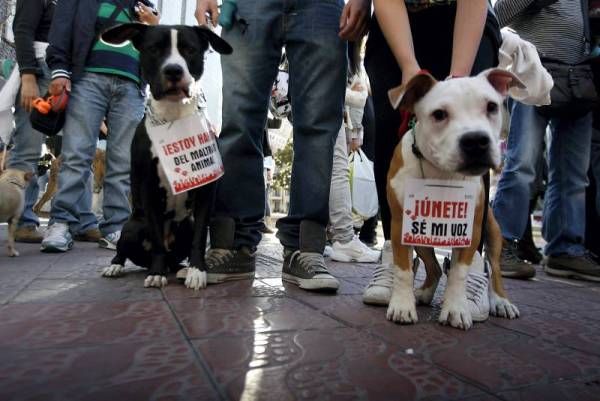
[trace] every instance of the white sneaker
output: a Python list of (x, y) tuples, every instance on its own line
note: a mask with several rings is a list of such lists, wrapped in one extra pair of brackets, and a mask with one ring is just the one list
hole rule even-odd
[(330, 245), (326, 245), (324, 249), (323, 256), (326, 257), (330, 257), (333, 252), (333, 250), (331, 246)]
[(391, 241), (385, 241), (381, 255), (381, 264), (376, 267), (374, 271), (373, 276), (363, 294), (363, 301), (365, 304), (380, 305), (388, 305), (391, 298), (394, 274), (394, 267), (392, 261), (393, 258), (391, 246)]
[(118, 241), (119, 240), (121, 235), (121, 230), (108, 234), (100, 239), (99, 242), (99, 247), (111, 250), (116, 250)]
[(44, 234), (44, 237), (41, 243), (41, 251), (48, 253), (65, 252), (71, 249), (73, 245), (72, 235), (69, 230), (69, 225), (62, 223), (54, 223), (48, 227), (48, 228)]
[(476, 252), (473, 258), (473, 263), (468, 273), (466, 283), (467, 302), (474, 322), (482, 322), (488, 320), (490, 307), (488, 294), (489, 278), (489, 263), (483, 258), (479, 252)]
[(331, 259), (336, 261), (343, 262), (377, 263), (380, 257), (380, 251), (372, 250), (358, 239), (355, 235), (352, 240), (345, 244), (343, 244), (337, 241), (333, 243), (332, 248)]

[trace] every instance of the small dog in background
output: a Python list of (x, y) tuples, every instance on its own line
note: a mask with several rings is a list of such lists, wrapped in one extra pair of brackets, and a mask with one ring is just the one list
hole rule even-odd
[(33, 175), (31, 172), (25, 172), (20, 170), (8, 168), (0, 176), (0, 222), (8, 222), (8, 255), (12, 257), (18, 256), (19, 252), (15, 249), (14, 242), (14, 236), (18, 221), (22, 214), (24, 206), (24, 194), (27, 184)]

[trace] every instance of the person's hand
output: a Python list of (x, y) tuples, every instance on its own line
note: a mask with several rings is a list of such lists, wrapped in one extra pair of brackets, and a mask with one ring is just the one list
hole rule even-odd
[(160, 20), (160, 14), (155, 14), (153, 9), (140, 2), (136, 4), (138, 11), (138, 18), (140, 22), (149, 25), (158, 25)]
[(21, 77), (21, 91), (20, 95), (21, 101), (21, 107), (28, 112), (30, 112), (32, 108), (32, 102), (40, 96), (36, 78), (35, 74), (23, 74)]
[(196, 9), (195, 14), (196, 19), (199, 25), (209, 25), (206, 14), (208, 13), (213, 26), (217, 27), (218, 16), (219, 18), (219, 12), (216, 0), (197, 0), (197, 5)]
[(68, 78), (60, 77), (61, 78), (56, 78), (52, 80), (49, 86), (48, 91), (50, 95), (55, 96), (60, 96), (65, 90), (70, 93), (71, 89), (71, 82)]
[(355, 41), (361, 38), (366, 33), (368, 25), (368, 19), (370, 12), (371, 0), (348, 0), (342, 12), (340, 20), (340, 28), (339, 37), (345, 40)]
[(351, 141), (350, 146), (350, 150), (353, 151), (359, 151), (357, 150), (361, 148), (360, 142), (358, 138), (353, 138)]
[(421, 69), (418, 63), (414, 62), (403, 67), (402, 70), (402, 86), (404, 87), (414, 76), (418, 74)]

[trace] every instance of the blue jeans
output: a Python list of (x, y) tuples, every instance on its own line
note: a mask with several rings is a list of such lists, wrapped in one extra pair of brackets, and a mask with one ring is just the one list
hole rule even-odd
[[(131, 143), (136, 127), (143, 117), (144, 107), (144, 97), (138, 85), (134, 82), (117, 76), (91, 73), (85, 73), (79, 80), (73, 83), (63, 131), (62, 162), (59, 177), (58, 190), (52, 205), (50, 224), (57, 222), (69, 224), (72, 232), (81, 219), (81, 231), (91, 228), (96, 225), (96, 219), (91, 210), (91, 197), (88, 207), (82, 208), (81, 202), (88, 202), (81, 194), (91, 192), (90, 184), (91, 165), (95, 152), (101, 123), (106, 116), (109, 133), (106, 154), (106, 173), (104, 181), (103, 215), (99, 227), (103, 236), (121, 229), (130, 214), (129, 198), (130, 182), (130, 151)], [(86, 210), (85, 216), (80, 214), (80, 210)]]
[(294, 154), (289, 215), (278, 221), (278, 236), (284, 247), (299, 249), (299, 226), (301, 221), (310, 220), (323, 226), (323, 233), (328, 221), (328, 203), (334, 145), (342, 118), (346, 76), (346, 44), (338, 37), (340, 16), (344, 4), (343, 0), (265, 0), (261, 1), (238, 0), (238, 17), (247, 21), (246, 28), (237, 22), (231, 30), (224, 30), (222, 35), (234, 48), (232, 55), (222, 57), (223, 85), (223, 123), (219, 143), (225, 167), (225, 176), (219, 181), (215, 215), (234, 219), (236, 225), (233, 247), (247, 246), (253, 249), (261, 239), (260, 229), (265, 210), (263, 172), (262, 137), (267, 117), (267, 109), (270, 92), (278, 70), (282, 47), (286, 48), (290, 71), (289, 91), (292, 101)]
[[(40, 158), (43, 143), (45, 138), (43, 134), (33, 129), (30, 123), (29, 114), (20, 104), (20, 91), (15, 103), (15, 111), (14, 115), (16, 128), (13, 137), (14, 143), (14, 147), (11, 151), (7, 166), (36, 174), (30, 182), (25, 193), (25, 205), (23, 213), (19, 221), (19, 226), (39, 226), (39, 221), (38, 216), (34, 213), (32, 209), (38, 198), (39, 190), (39, 186), (37, 180), (38, 162)], [(44, 59), (37, 59), (38, 63), (44, 75), (37, 76), (38, 89), (41, 96), (43, 96), (47, 90), (50, 79), (50, 72), (46, 64)]]
[(585, 251), (584, 243), (585, 229), (585, 188), (588, 184), (587, 173), (589, 167), (592, 127), (592, 113), (578, 119), (549, 119), (540, 115), (534, 107), (513, 101), (507, 151), (504, 167), (493, 205), (494, 213), (500, 225), (503, 237), (512, 240), (522, 238), (529, 213), (530, 188), (536, 176), (535, 166), (541, 152), (547, 125), (550, 125), (551, 137), (548, 149), (548, 160), (549, 174), (544, 206), (542, 234), (547, 243), (545, 250), (546, 255), (568, 254), (574, 256), (582, 255)]

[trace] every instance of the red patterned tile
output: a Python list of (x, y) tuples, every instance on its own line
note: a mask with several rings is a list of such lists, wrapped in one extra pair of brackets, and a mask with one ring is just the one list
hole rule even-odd
[(173, 340), (165, 342), (142, 343), (96, 347), (51, 349), (31, 351), (5, 351), (0, 361), (0, 397), (3, 401), (16, 400), (76, 401), (83, 400), (129, 400), (133, 401), (160, 400), (191, 400), (206, 401), (220, 399), (205, 374), (199, 367), (190, 348), (185, 342)]
[(162, 290), (166, 298), (170, 300), (192, 298), (210, 298), (233, 297), (275, 297), (284, 295), (281, 290), (260, 280), (243, 280), (227, 282), (220, 284), (209, 285), (205, 288), (197, 291), (193, 291), (178, 283), (168, 286)]
[(449, 375), (416, 357), (412, 356), (365, 333), (354, 329), (338, 329), (322, 331), (259, 333), (252, 336), (212, 338), (194, 342), (216, 375), (217, 380), (225, 387), (231, 399), (289, 400), (368, 400), (463, 399), (468, 396), (480, 394), (479, 390)]
[(189, 337), (193, 338), (229, 334), (237, 334), (251, 332), (265, 332), (277, 330), (291, 330), (338, 327), (340, 323), (292, 299), (279, 297), (232, 298), (203, 298), (171, 301), (171, 305), (180, 319)]
[(0, 309), (0, 348), (45, 348), (57, 346), (72, 346), (80, 344), (114, 344), (126, 342), (152, 341), (173, 338), (182, 338), (179, 328), (166, 303), (152, 302), (120, 303), (102, 303), (52, 304), (43, 305), (35, 304), (11, 304)]

